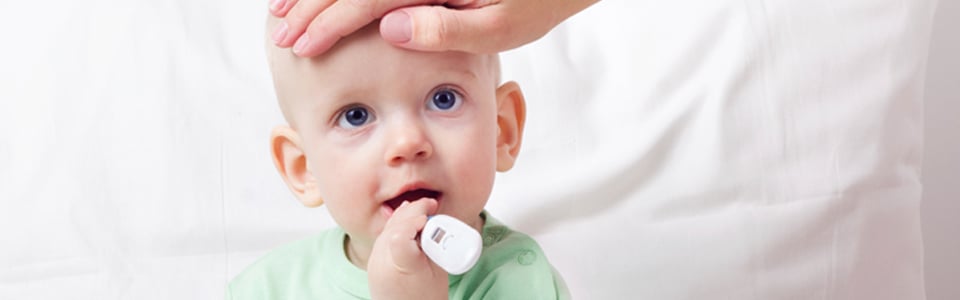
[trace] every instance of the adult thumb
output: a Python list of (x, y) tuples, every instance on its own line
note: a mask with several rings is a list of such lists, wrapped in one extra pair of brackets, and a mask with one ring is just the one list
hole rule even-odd
[(475, 53), (493, 53), (503, 50), (500, 42), (506, 37), (506, 33), (497, 31), (503, 24), (503, 20), (497, 20), (498, 15), (494, 6), (471, 9), (458, 9), (441, 6), (415, 6), (398, 9), (390, 12), (381, 19), (380, 28), (381, 34), (385, 40), (397, 46), (414, 50), (433, 51), (457, 50)]

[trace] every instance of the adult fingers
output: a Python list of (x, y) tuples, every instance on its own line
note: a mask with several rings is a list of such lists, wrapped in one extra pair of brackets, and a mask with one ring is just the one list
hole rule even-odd
[(277, 17), (281, 18), (286, 16), (290, 9), (295, 6), (298, 0), (271, 0), (269, 4), (269, 9), (270, 13)]
[(314, 21), (317, 15), (334, 4), (337, 0), (298, 0), (295, 6), (293, 6), (274, 30), (273, 38), (277, 46), (284, 47), (291, 47), (301, 36), (310, 23)]
[(324, 52), (340, 39), (363, 27), (392, 10), (402, 7), (417, 5), (439, 4), (445, 0), (341, 0), (333, 3), (317, 15), (307, 27), (303, 35), (299, 37), (293, 47), (296, 54), (303, 57), (313, 56)]
[(477, 8), (501, 2), (503, 0), (448, 0), (442, 5), (449, 7), (460, 9)]
[(477, 0), (472, 2), (462, 2), (460, 6), (447, 4), (443, 6), (424, 6), (406, 7), (389, 12), (382, 20), (380, 30), (384, 38), (397, 46), (411, 49), (431, 51), (457, 50), (475, 53), (493, 53), (518, 47), (541, 37), (566, 18), (599, 0), (566, 0), (562, 1), (540, 0)]
[(475, 53), (493, 53), (522, 45), (518, 38), (531, 29), (523, 26), (512, 26), (508, 12), (503, 4), (495, 4), (473, 9), (453, 9), (441, 6), (419, 6), (402, 8), (388, 13), (383, 19), (380, 25), (381, 35), (388, 41), (398, 46), (417, 50), (434, 51), (457, 50)]

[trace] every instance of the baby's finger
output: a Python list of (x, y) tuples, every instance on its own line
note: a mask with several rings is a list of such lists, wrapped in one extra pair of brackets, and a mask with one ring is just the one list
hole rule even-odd
[(415, 216), (426, 215), (430, 215), (435, 213), (438, 207), (438, 203), (436, 199), (432, 198), (425, 197), (414, 201), (406, 203), (408, 207), (406, 210), (411, 211)]
[(408, 273), (418, 270), (426, 263), (426, 259), (419, 247), (419, 244), (416, 238), (418, 233), (424, 226), (427, 220), (427, 215), (435, 213), (437, 206), (437, 202), (433, 199), (425, 198), (418, 201), (412, 202), (406, 202), (400, 206), (387, 223), (382, 234), (387, 234), (390, 252), (396, 268), (401, 272)]
[(415, 237), (417, 232), (422, 229), (427, 220), (427, 216), (435, 213), (438, 206), (437, 200), (430, 198), (422, 198), (413, 202), (405, 202), (399, 206), (385, 224), (383, 232), (401, 233), (401, 238), (411, 240)]

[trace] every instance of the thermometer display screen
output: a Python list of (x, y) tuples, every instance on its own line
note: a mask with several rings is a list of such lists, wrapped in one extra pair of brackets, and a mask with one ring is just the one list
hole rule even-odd
[(431, 239), (435, 242), (439, 244), (440, 244), (446, 232), (441, 228), (437, 228), (437, 229), (432, 235)]

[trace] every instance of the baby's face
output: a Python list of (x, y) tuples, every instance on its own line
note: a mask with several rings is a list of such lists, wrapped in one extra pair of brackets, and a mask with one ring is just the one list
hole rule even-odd
[(424, 53), (398, 49), (381, 40), (374, 26), (339, 43), (333, 51), (313, 60), (302, 60), (289, 64), (290, 69), (274, 72), (281, 75), (277, 89), (289, 121), (300, 136), (308, 171), (316, 180), (319, 193), (332, 216), (351, 237), (352, 242), (372, 243), (396, 208), (405, 200), (412, 201), (425, 197), (436, 198), (439, 203), (438, 213), (454, 216), (469, 223), (476, 223), (491, 191), (497, 166), (498, 131), (495, 57), (454, 52)]

